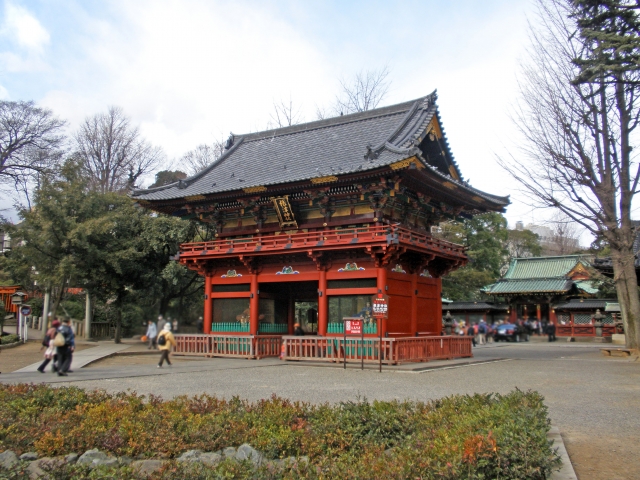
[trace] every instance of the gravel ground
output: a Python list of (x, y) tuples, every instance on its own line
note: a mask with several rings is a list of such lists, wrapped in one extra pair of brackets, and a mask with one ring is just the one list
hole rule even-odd
[(545, 396), (553, 424), (559, 426), (579, 479), (640, 479), (640, 444), (637, 440), (640, 429), (640, 360), (602, 357), (598, 348), (588, 344), (544, 343), (525, 344), (505, 344), (476, 348), (474, 360), (497, 360), (493, 362), (419, 372), (407, 370), (383, 371), (333, 368), (325, 366), (298, 365), (271, 360), (252, 361), (232, 359), (195, 360), (177, 363), (173, 368), (156, 369), (153, 365), (136, 364), (135, 357), (117, 359), (117, 364), (100, 363), (89, 369), (94, 377), (102, 370), (109, 378), (61, 383), (89, 388), (102, 388), (110, 392), (133, 390), (143, 394), (153, 393), (168, 398), (176, 396), (206, 393), (227, 398), (235, 395), (254, 401), (274, 394), (292, 399), (313, 402), (337, 402), (361, 398), (387, 400), (430, 400), (453, 394), (506, 393), (515, 388), (537, 390)]

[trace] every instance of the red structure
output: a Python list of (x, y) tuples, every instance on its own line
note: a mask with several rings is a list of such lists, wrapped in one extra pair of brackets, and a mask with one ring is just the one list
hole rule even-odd
[[(204, 332), (222, 340), (193, 340), (189, 349), (201, 350), (205, 354), (239, 354), (243, 356), (259, 356), (258, 350), (267, 348), (254, 338), (265, 336), (279, 337), (293, 334), (294, 324), (299, 323), (307, 334), (322, 338), (342, 335), (343, 317), (364, 317), (366, 339), (437, 336), (441, 331), (441, 276), (467, 262), (463, 247), (431, 237), (430, 228), (441, 221), (488, 211), (503, 211), (509, 199), (481, 193), (462, 180), (441, 127), (435, 93), (417, 100), (366, 112), (291, 127), (229, 138), (224, 155), (207, 169), (193, 177), (167, 186), (133, 192), (139, 204), (157, 211), (203, 222), (216, 233), (210, 242), (182, 244), (178, 257), (179, 262), (203, 275), (205, 282)], [(381, 322), (381, 333), (371, 314), (372, 295), (386, 294), (389, 306), (388, 319)], [(335, 347), (322, 342), (308, 355), (350, 355), (346, 345)], [(285, 350), (294, 344), (301, 345), (301, 338), (284, 339)], [(379, 342), (370, 348), (383, 351)]]
[[(12, 286), (0, 286), (0, 302), (2, 302), (4, 306), (5, 312), (8, 314), (14, 314), (14, 316), (17, 314), (19, 306), (11, 303), (11, 296), (17, 292), (22, 290), (21, 286), (17, 285)], [(24, 303), (30, 298), (26, 294), (23, 298)]]

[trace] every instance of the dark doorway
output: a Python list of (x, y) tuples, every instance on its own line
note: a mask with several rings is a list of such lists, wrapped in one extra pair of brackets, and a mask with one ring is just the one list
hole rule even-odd
[(260, 318), (260, 323), (281, 324), (288, 324), (288, 333), (292, 335), (294, 323), (299, 323), (305, 332), (312, 334), (317, 333), (318, 287), (318, 281), (307, 281), (303, 282), (275, 282), (259, 284), (260, 298), (259, 302)]

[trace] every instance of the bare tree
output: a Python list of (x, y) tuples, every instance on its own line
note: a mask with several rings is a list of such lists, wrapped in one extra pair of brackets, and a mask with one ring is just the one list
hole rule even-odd
[(274, 109), (271, 116), (272, 123), (278, 128), (280, 128), (295, 125), (301, 122), (302, 118), (300, 108), (295, 109), (291, 96), (288, 101), (282, 100), (273, 103)]
[(562, 214), (557, 214), (552, 220), (552, 236), (551, 243), (555, 254), (562, 255), (573, 253), (580, 248), (579, 239), (579, 232), (575, 222), (569, 217)]
[(28, 186), (33, 178), (49, 171), (58, 164), (61, 157), (61, 149), (64, 138), (62, 132), (65, 122), (56, 118), (50, 110), (37, 107), (32, 101), (26, 102), (0, 101), (0, 185), (13, 184), (17, 191), (28, 192)]
[(107, 113), (97, 114), (84, 120), (74, 137), (76, 153), (79, 157), (94, 189), (103, 192), (123, 191), (133, 187), (141, 176), (152, 171), (160, 164), (164, 157), (162, 150), (158, 147), (154, 147), (141, 137), (137, 127), (132, 127), (129, 118), (123, 112), (121, 108), (115, 107), (110, 107)]
[[(625, 326), (627, 346), (636, 349), (640, 344), (640, 306), (633, 248), (636, 232), (631, 221), (631, 205), (638, 188), (640, 173), (633, 143), (637, 136), (634, 132), (640, 120), (640, 105), (638, 101), (640, 74), (637, 69), (615, 69), (601, 62), (595, 76), (584, 78), (582, 63), (604, 52), (611, 55), (613, 60), (630, 52), (637, 56), (637, 45), (631, 49), (601, 49), (609, 39), (637, 38), (638, 22), (637, 8), (625, 21), (602, 22), (616, 12), (602, 10), (617, 2), (581, 2), (574, 0), (538, 0), (539, 12), (537, 25), (531, 28), (532, 47), (530, 64), (524, 66), (521, 87), (521, 102), (513, 119), (524, 138), (521, 154), (499, 159), (500, 163), (520, 184), (535, 206), (555, 208), (599, 238), (603, 238), (610, 244), (616, 288)], [(601, 35), (594, 40), (585, 34), (583, 22), (590, 16), (600, 22), (594, 27)], [(634, 24), (625, 34), (623, 24), (628, 21)], [(583, 3), (597, 10), (588, 11), (581, 8)]]
[(180, 159), (180, 168), (186, 168), (188, 176), (193, 176), (206, 168), (216, 161), (224, 152), (224, 145), (222, 141), (215, 140), (212, 145), (203, 144), (199, 145), (194, 149), (183, 155)]
[(347, 114), (361, 112), (376, 108), (384, 98), (388, 92), (390, 85), (388, 78), (390, 72), (387, 65), (377, 70), (365, 70), (358, 72), (352, 80), (339, 79), (342, 91), (336, 98), (335, 110), (337, 114)]

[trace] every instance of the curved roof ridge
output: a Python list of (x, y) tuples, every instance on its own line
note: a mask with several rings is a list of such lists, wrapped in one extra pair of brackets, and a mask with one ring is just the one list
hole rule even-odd
[(396, 114), (410, 109), (416, 104), (432, 96), (433, 93), (426, 96), (397, 104), (345, 115), (340, 115), (320, 120), (284, 127), (245, 134), (236, 136), (243, 137), (248, 142), (273, 137), (278, 137), (297, 133), (310, 131), (345, 124), (358, 122), (374, 118)]

